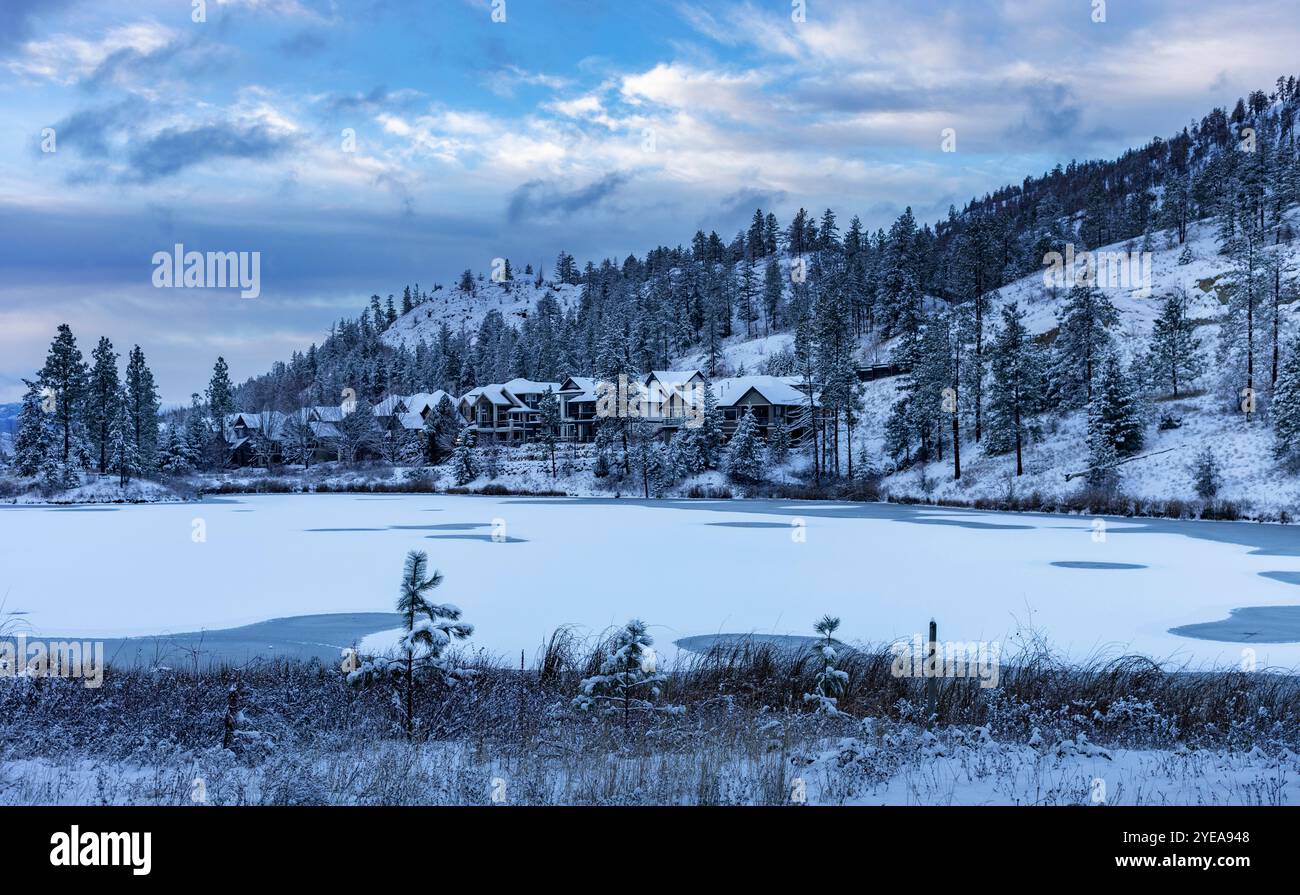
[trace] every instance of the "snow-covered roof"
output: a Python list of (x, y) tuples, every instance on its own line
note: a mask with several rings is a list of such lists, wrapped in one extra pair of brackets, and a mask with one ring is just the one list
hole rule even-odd
[(734, 406), (752, 389), (768, 402), (775, 405), (802, 405), (807, 403), (807, 396), (780, 377), (760, 375), (719, 379), (712, 384), (720, 407)]
[(391, 395), (378, 402), (373, 408), (373, 414), (378, 417), (388, 416), (392, 416), (406, 411), (407, 407), (403, 398), (399, 395)]
[(331, 422), (314, 421), (308, 424), (314, 434), (320, 438), (332, 438), (336, 437), (340, 434), (336, 425)]
[(462, 401), (476, 402), (479, 397), (486, 398), (490, 403), (500, 406), (516, 406), (520, 403), (499, 384), (492, 384), (475, 388), (462, 397)]
[(547, 391), (559, 391), (561, 383), (535, 381), (522, 378), (515, 378), (503, 384), (504, 389), (514, 395), (533, 394), (543, 394)]
[(687, 384), (696, 378), (703, 378), (700, 370), (652, 370), (643, 380), (643, 384), (648, 384), (651, 378), (655, 379), (666, 386), (679, 386)]
[(408, 411), (420, 414), (433, 409), (440, 403), (443, 397), (449, 397), (455, 404), (457, 399), (440, 389), (430, 393), (418, 393), (408, 396), (403, 400)]
[(419, 412), (408, 412), (398, 417), (400, 424), (404, 429), (411, 430), (419, 430), (423, 429), (424, 423), (424, 419)]
[(310, 408), (311, 415), (320, 421), (327, 422), (337, 422), (342, 420), (344, 415), (341, 407), (334, 405), (321, 405)]

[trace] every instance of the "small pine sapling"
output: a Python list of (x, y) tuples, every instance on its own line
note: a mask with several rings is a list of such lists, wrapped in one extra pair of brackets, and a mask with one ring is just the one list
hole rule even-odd
[(815, 713), (830, 715), (841, 714), (837, 701), (845, 694), (849, 675), (836, 667), (837, 655), (834, 645), (833, 633), (837, 630), (840, 624), (840, 619), (826, 615), (815, 624), (815, 630), (825, 638), (817, 647), (823, 661), (823, 666), (816, 678), (814, 692), (804, 694), (804, 703), (813, 703)]

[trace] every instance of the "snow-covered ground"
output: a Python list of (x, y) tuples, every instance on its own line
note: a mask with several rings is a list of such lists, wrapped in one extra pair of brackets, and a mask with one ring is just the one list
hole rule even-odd
[[(185, 753), (160, 744), (152, 762), (81, 758), (22, 758), (5, 762), (0, 771), (0, 804), (195, 804), (193, 780), (203, 779), (202, 800), (213, 805), (277, 803), (289, 792), (302, 801), (339, 804), (406, 803), (497, 804), (697, 804), (706, 795), (712, 804), (904, 805), (1291, 805), (1300, 800), (1300, 757), (1287, 749), (1271, 756), (1262, 751), (1104, 749), (1076, 739), (1032, 745), (992, 741), (984, 728), (943, 730), (938, 737), (912, 730), (837, 739), (784, 760), (775, 752), (756, 759), (737, 749), (727, 755), (679, 750), (651, 762), (632, 758), (533, 760), (522, 765), (494, 759), (473, 742), (418, 744), (367, 742), (349, 752), (295, 756), (294, 760), (249, 767), (221, 749)], [(406, 769), (400, 784), (379, 785), (383, 769), (394, 763)], [(288, 785), (280, 776), (291, 771), (296, 780)]]
[[(573, 623), (594, 632), (637, 616), (645, 619), (666, 654), (677, 637), (730, 632), (805, 634), (824, 612), (843, 617), (842, 639), (875, 644), (918, 634), (934, 616), (942, 641), (997, 641), (1006, 658), (1032, 630), (1073, 660), (1131, 651), (1176, 663), (1239, 665), (1244, 644), (1179, 637), (1168, 628), (1225, 619), (1234, 608), (1299, 604), (1300, 536), (1292, 526), (1157, 520), (1106, 519), (1103, 531), (1090, 518), (1007, 514), (875, 504), (829, 504), (770, 501), (660, 501), (497, 498), (435, 495), (268, 495), (211, 498), (199, 503), (70, 508), (10, 506), (0, 508), (0, 587), (6, 613), (20, 613), (37, 635), (104, 637), (227, 628), (272, 618), (337, 612), (392, 611), (404, 553), (422, 548), (446, 577), (436, 599), (456, 602), (477, 629), (472, 643), (504, 657), (533, 652), (556, 626)], [(1250, 643), (1260, 666), (1300, 667), (1300, 643)]]

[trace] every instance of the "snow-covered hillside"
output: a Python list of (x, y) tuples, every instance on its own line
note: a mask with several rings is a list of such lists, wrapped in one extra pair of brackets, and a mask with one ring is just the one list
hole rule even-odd
[[(1122, 492), (1131, 497), (1154, 500), (1193, 499), (1191, 464), (1194, 454), (1208, 445), (1220, 461), (1223, 485), (1219, 496), (1257, 517), (1275, 518), (1284, 512), (1294, 518), (1300, 505), (1300, 480), (1279, 471), (1272, 457), (1273, 430), (1262, 418), (1247, 426), (1217, 381), (1215, 356), (1231, 278), (1231, 261), (1219, 252), (1214, 222), (1207, 220), (1190, 225), (1186, 246), (1178, 245), (1172, 231), (1156, 231), (1151, 242), (1150, 289), (1136, 285), (1105, 290), (1120, 319), (1111, 334), (1126, 360), (1146, 352), (1153, 324), (1165, 299), (1180, 291), (1187, 296), (1187, 314), (1195, 323), (1207, 371), (1179, 400), (1157, 399), (1146, 402), (1146, 453), (1155, 455), (1122, 466)], [(1013, 455), (987, 455), (972, 440), (969, 424), (962, 438), (962, 480), (953, 482), (951, 459), (911, 468), (885, 476), (884, 491), (889, 497), (967, 502), (1018, 500), (1037, 494), (1047, 501), (1067, 500), (1081, 488), (1080, 479), (1065, 480), (1065, 475), (1086, 468), (1086, 414), (1078, 411), (1043, 415), (1043, 438), (1026, 449), (1024, 476), (1015, 477)], [(1014, 300), (1025, 313), (1029, 332), (1048, 340), (1057, 329), (1068, 289), (1047, 287), (1043, 274), (1036, 271), (993, 292), (985, 325), (990, 329), (999, 322), (1001, 309)], [(854, 446), (865, 445), (871, 463), (886, 472), (892, 467), (884, 452), (884, 423), (899, 394), (900, 378), (888, 378), (865, 383), (865, 410)], [(721, 353), (727, 371), (758, 372), (770, 357), (791, 348), (792, 335), (781, 333), (754, 339), (732, 338)], [(1293, 290), (1283, 295), (1282, 344), (1289, 347), (1300, 328), (1300, 306)], [(858, 355), (864, 365), (888, 361), (893, 344), (863, 339)], [(1284, 279), (1300, 274), (1300, 242), (1269, 249), (1283, 256)], [(1101, 252), (1142, 252), (1141, 239), (1102, 247)], [(702, 366), (705, 358), (695, 355), (679, 359), (679, 366)], [(1182, 424), (1177, 428), (1159, 428), (1166, 416)], [(1300, 209), (1293, 208), (1287, 217), (1300, 224)]]
[(478, 283), (474, 292), (453, 288), (438, 290), (424, 303), (398, 318), (383, 334), (383, 342), (395, 348), (403, 344), (412, 351), (421, 340), (431, 343), (435, 341), (441, 325), (445, 322), (453, 333), (464, 331), (473, 334), (489, 311), (498, 310), (511, 325), (520, 326), (544, 295), (550, 294), (556, 299), (562, 311), (566, 311), (577, 302), (582, 287), (576, 285), (543, 283), (539, 288), (530, 278), (526, 280), (517, 279), (507, 283), (497, 283), (486, 280)]

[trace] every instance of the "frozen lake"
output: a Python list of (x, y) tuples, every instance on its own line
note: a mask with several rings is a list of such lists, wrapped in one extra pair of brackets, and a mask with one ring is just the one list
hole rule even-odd
[(458, 603), (477, 630), (471, 643), (516, 661), (521, 648), (531, 657), (554, 627), (570, 623), (595, 632), (634, 616), (645, 618), (662, 649), (679, 637), (720, 633), (807, 634), (823, 612), (842, 616), (841, 639), (874, 643), (913, 636), (937, 617), (941, 640), (1000, 641), (1004, 656), (1014, 653), (1029, 626), (1073, 659), (1133, 652), (1180, 663), (1237, 665), (1244, 645), (1255, 649), (1259, 664), (1300, 668), (1300, 642), (1268, 643), (1300, 637), (1292, 607), (1300, 604), (1300, 530), (1293, 526), (1108, 518), (1101, 533), (1091, 518), (987, 513), (941, 508), (775, 501), (660, 501), (499, 498), (420, 495), (270, 495), (212, 498), (199, 503), (101, 507), (0, 507), (0, 599), (37, 634), (104, 638), (233, 628), (277, 618), (335, 613), (392, 612), (404, 554), (423, 548), (446, 579), (434, 599)]

